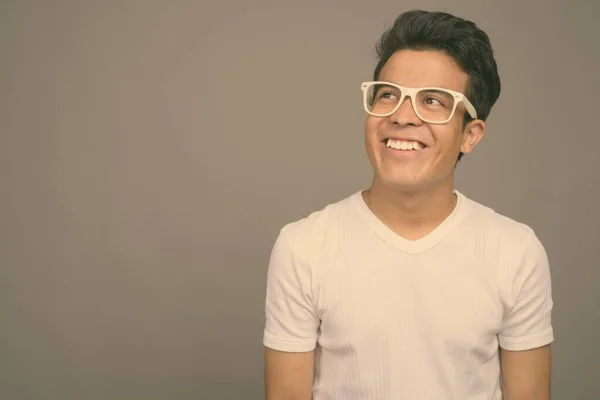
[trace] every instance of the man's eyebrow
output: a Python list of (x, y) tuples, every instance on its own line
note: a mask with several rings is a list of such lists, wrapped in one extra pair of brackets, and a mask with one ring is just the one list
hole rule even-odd
[(383, 82), (378, 84), (378, 86), (382, 86), (390, 84), (395, 84), (408, 87), (409, 88), (441, 88), (449, 90), (456, 90), (458, 89), (453, 89), (443, 84), (431, 84), (415, 86), (409, 85), (403, 85), (399, 83), (393, 82), (395, 81), (385, 80), (380, 78), (380, 82)]

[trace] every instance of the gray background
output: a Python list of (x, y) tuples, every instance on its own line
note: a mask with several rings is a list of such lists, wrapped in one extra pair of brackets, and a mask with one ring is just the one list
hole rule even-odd
[[(596, 399), (600, 392), (599, 231), (598, 105), (600, 60), (598, 2), (554, 1), (387, 1), (289, 2), (236, 0), (231, 2), (175, 1), (14, 1), (0, 2), (0, 399), (259, 399), (263, 397), (263, 305), (268, 255), (281, 226), (369, 185), (371, 173), (364, 150), (360, 82), (372, 78), (375, 40), (400, 12), (413, 8), (446, 10), (473, 20), (490, 34), (496, 53), (503, 85), (502, 97), (492, 110), (485, 141), (458, 167), (457, 188), (472, 198), (533, 227), (546, 246), (551, 261), (554, 285), (556, 341), (553, 352), (553, 399)], [(336, 96), (323, 96), (325, 86)]]

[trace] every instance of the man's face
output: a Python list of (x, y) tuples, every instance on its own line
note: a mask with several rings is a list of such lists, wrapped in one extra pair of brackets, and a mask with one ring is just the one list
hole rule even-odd
[[(421, 189), (440, 185), (451, 180), (459, 152), (470, 153), (482, 137), (485, 129), (484, 121), (478, 120), (469, 122), (463, 132), (464, 105), (459, 103), (453, 118), (445, 124), (432, 124), (423, 122), (415, 113), (410, 98), (406, 97), (397, 111), (388, 117), (379, 117), (368, 115), (365, 124), (365, 138), (367, 153), (378, 183), (395, 189), (412, 190)], [(439, 87), (465, 93), (469, 76), (446, 54), (436, 51), (424, 51), (400, 50), (390, 58), (382, 69), (378, 80), (394, 83), (413, 88), (422, 87)], [(390, 138), (419, 142), (419, 146), (412, 146), (397, 142), (389, 142)], [(410, 150), (396, 149), (389, 146), (407, 148)]]

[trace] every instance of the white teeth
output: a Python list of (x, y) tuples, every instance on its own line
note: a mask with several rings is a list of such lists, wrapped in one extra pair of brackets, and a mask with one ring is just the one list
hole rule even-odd
[(387, 139), (386, 146), (397, 150), (420, 150), (424, 147), (421, 143), (414, 141), (407, 141), (391, 139)]

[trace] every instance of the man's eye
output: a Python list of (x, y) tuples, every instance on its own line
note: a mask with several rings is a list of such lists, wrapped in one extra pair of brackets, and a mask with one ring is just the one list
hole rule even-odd
[(439, 99), (431, 97), (429, 97), (425, 99), (426, 104), (431, 105), (444, 105)]
[(390, 99), (394, 97), (395, 97), (394, 93), (390, 92), (381, 92), (378, 97), (380, 99)]

